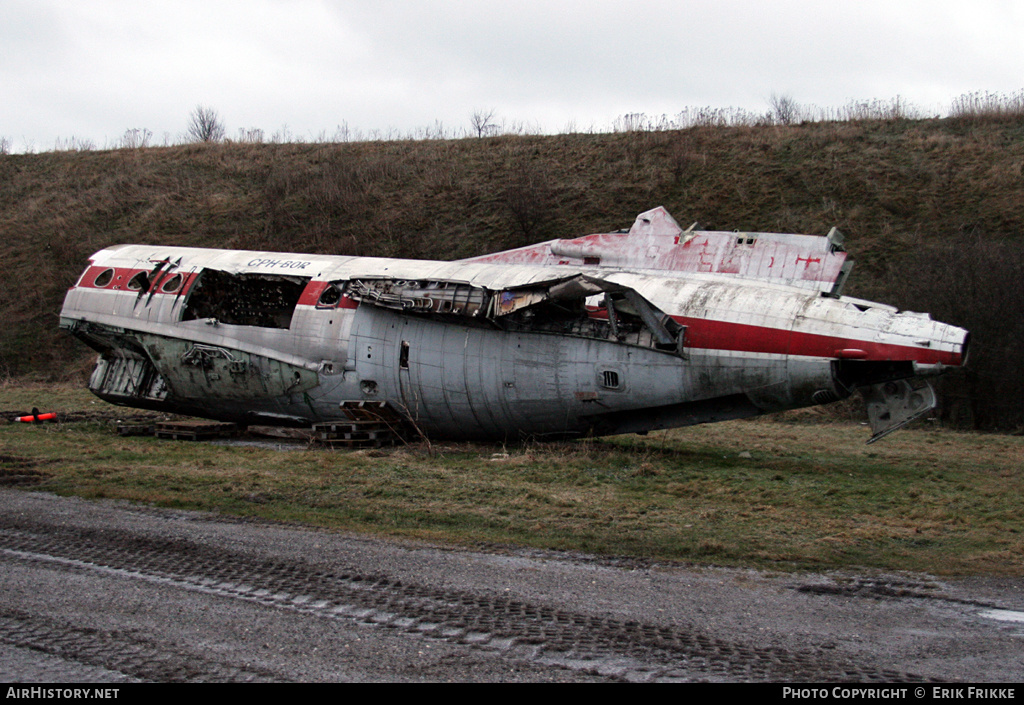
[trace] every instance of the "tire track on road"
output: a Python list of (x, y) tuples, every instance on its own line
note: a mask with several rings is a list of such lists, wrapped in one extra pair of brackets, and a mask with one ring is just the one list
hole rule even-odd
[[(44, 562), (70, 570), (102, 571), (129, 579), (152, 581), (333, 619), (341, 619), (454, 643), (519, 659), (632, 681), (688, 681), (697, 680), (825, 682), (830, 681), (902, 682), (926, 680), (917, 676), (863, 664), (850, 664), (820, 649), (797, 650), (728, 641), (694, 629), (600, 616), (497, 596), (405, 583), (388, 576), (359, 570), (326, 571), (301, 561), (268, 560), (181, 539), (153, 538), (118, 531), (54, 526), (23, 520), (0, 519), (0, 551), (10, 559)], [(70, 627), (44, 626), (41, 633), (31, 631), (47, 620), (27, 615), (1, 613), (0, 641), (42, 649), (63, 649), (57, 642), (70, 639), (70, 653), (82, 653), (89, 663), (136, 675), (136, 671), (123, 671), (114, 651), (95, 653), (85, 646), (91, 640)], [(143, 658), (138, 677), (150, 679), (272, 679), (272, 674), (237, 671), (212, 663), (194, 673), (178, 666), (173, 652), (127, 639), (133, 649), (155, 654)], [(17, 625), (24, 624), (32, 636), (20, 637)], [(125, 636), (108, 635), (114, 644)]]

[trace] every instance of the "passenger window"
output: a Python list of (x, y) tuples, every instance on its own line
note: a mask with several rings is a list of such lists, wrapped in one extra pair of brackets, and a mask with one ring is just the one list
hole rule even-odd
[(176, 274), (164, 282), (161, 287), (161, 290), (167, 293), (173, 293), (179, 290), (182, 284), (183, 279), (181, 274)]
[(127, 285), (127, 289), (135, 291), (144, 290), (148, 290), (149, 286), (149, 281), (147, 273), (143, 271), (140, 271), (133, 276), (129, 281)]
[(114, 269), (108, 268), (98, 275), (93, 282), (94, 286), (102, 288), (108, 286), (113, 279), (114, 273)]
[(316, 305), (324, 307), (331, 307), (337, 305), (341, 298), (341, 291), (336, 285), (330, 285), (322, 292)]

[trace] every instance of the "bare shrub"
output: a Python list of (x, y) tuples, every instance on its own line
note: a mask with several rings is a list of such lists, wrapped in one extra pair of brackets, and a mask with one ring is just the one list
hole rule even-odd
[(0, 154), (9, 155), (12, 144), (10, 138), (0, 136)]
[(642, 113), (630, 113), (617, 117), (613, 122), (613, 131), (618, 132), (630, 132), (641, 131), (646, 128), (646, 115)]
[(962, 119), (966, 118), (979, 119), (1018, 119), (1024, 116), (1024, 89), (1013, 94), (1007, 94), (984, 92), (979, 91), (962, 95), (953, 100), (950, 109), (950, 117)]
[(500, 128), (501, 135), (524, 135), (528, 133), (527, 125), (522, 120), (516, 120), (508, 121), (503, 119)]
[(523, 155), (513, 164), (513, 173), (502, 194), (502, 199), (510, 217), (516, 237), (513, 246), (530, 244), (544, 239), (553, 222), (557, 207), (557, 201), (552, 174), (541, 164)]
[(671, 144), (667, 160), (670, 167), (674, 183), (680, 183), (704, 163), (706, 163), (707, 155), (699, 151), (698, 147), (691, 143), (685, 132), (680, 132), (678, 137)]
[(237, 141), (242, 143), (261, 144), (264, 142), (265, 135), (263, 129), (254, 127), (252, 128), (239, 128)]
[[(771, 125), (789, 125), (805, 122), (853, 122), (875, 120), (923, 119), (924, 112), (900, 96), (889, 100), (851, 101), (841, 108), (823, 108), (813, 105), (801, 105), (789, 95), (772, 93), (769, 102), (771, 109), (767, 112), (756, 112), (734, 107), (688, 106), (674, 115), (650, 115), (640, 112), (622, 115), (613, 120), (612, 132), (652, 132), (689, 129), (696, 127), (753, 127)], [(1003, 95), (992, 101), (1008, 112), (1019, 104), (1024, 114), (1024, 90), (1021, 95), (1008, 98)], [(565, 133), (576, 131), (574, 126), (566, 126)]]
[(278, 144), (284, 144), (292, 141), (292, 136), (288, 125), (284, 124), (281, 128), (273, 133), (270, 138), (271, 143)]
[(350, 128), (346, 120), (338, 125), (333, 137), (332, 141), (344, 143), (362, 141), (361, 136), (356, 130), (355, 134)]
[[(908, 102), (899, 95), (889, 100), (874, 99), (870, 101), (851, 101), (834, 113), (834, 118), (843, 121), (871, 121), (876, 120), (889, 121), (911, 119), (919, 119), (923, 117), (922, 111)], [(824, 113), (820, 119), (829, 119)]]
[(77, 138), (73, 136), (66, 139), (58, 138), (55, 140), (54, 151), (93, 151), (96, 147), (94, 141), (84, 138)]
[(120, 143), (120, 147), (127, 149), (139, 149), (148, 147), (153, 134), (149, 129), (131, 128), (125, 131)]
[(787, 94), (777, 94), (773, 92), (770, 97), (769, 101), (772, 111), (772, 115), (776, 123), (782, 125), (791, 125), (800, 121), (801, 117), (801, 109), (799, 105), (793, 97)]
[(765, 116), (737, 108), (687, 107), (674, 116), (662, 115), (648, 115), (644, 113), (629, 113), (618, 117), (613, 121), (612, 128), (613, 132), (659, 132), (673, 130), (680, 130), (697, 127), (749, 126), (766, 123)]
[(226, 135), (226, 130), (215, 109), (199, 105), (191, 113), (187, 131), (189, 141), (210, 143), (223, 141)]

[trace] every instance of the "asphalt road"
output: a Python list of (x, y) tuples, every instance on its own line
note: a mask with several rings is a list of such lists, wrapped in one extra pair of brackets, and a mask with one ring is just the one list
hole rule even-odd
[(769, 573), (747, 570), (662, 565), (581, 555), (492, 548), (473, 550), (332, 533), (267, 523), (6, 489), (0, 495), (0, 682), (466, 681), (727, 681), (872, 682), (919, 681), (1018, 682), (1024, 679), (1024, 620), (1024, 593), (1018, 579), (939, 579), (921, 575)]

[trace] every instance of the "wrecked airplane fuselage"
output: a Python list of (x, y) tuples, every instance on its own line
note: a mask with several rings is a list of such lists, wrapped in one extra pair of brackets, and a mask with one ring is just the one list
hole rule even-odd
[(968, 333), (918, 314), (840, 296), (850, 265), (835, 231), (827, 237), (682, 230), (661, 207), (640, 215), (630, 231), (555, 241), (457, 262), (422, 261), (125, 245), (100, 250), (65, 299), (60, 325), (101, 353), (88, 387), (111, 403), (246, 423), (309, 424), (344, 419), (353, 402), (381, 402), (428, 436), (456, 438), (562, 437), (639, 432), (735, 418), (835, 401), (859, 390), (865, 395), (875, 439), (930, 411), (936, 400), (927, 378), (965, 360)]

